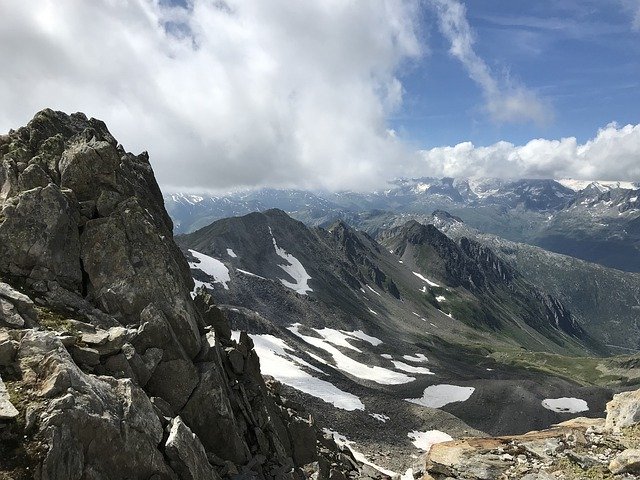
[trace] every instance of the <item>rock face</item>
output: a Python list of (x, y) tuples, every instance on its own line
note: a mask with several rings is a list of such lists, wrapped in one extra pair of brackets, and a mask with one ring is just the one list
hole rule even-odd
[[(457, 243), (439, 230), (433, 224), (423, 225), (413, 220), (400, 227), (391, 229), (385, 234), (388, 238), (386, 243), (400, 256), (406, 255), (414, 260), (416, 265), (442, 279), (451, 287), (462, 287), (481, 300), (471, 323), (488, 326), (495, 329), (499, 329), (510, 323), (510, 318), (522, 318), (523, 322), (550, 338), (555, 337), (560, 331), (588, 342), (592, 342), (571, 314), (559, 300), (541, 291), (535, 286), (529, 283), (510, 265), (501, 259), (489, 247), (463, 236)], [(505, 317), (498, 314), (501, 308), (510, 309), (513, 313)], [(524, 315), (518, 312), (529, 312)]]
[[(245, 478), (300, 478), (304, 471), (320, 473), (321, 457), (334, 455), (325, 448), (320, 455), (315, 440), (321, 436), (310, 421), (300, 418), (262, 379), (258, 357), (246, 333), (238, 342), (231, 339), (229, 324), (208, 293), (201, 289), (192, 300), (193, 281), (186, 261), (172, 239), (172, 223), (167, 214), (146, 153), (137, 156), (124, 151), (101, 121), (44, 109), (28, 125), (0, 138), (0, 378), (0, 477), (45, 479), (214, 479), (241, 474)], [(353, 459), (342, 462), (333, 460), (335, 473), (359, 475)]]
[(640, 423), (640, 391), (633, 391), (629, 392), (625, 392), (615, 395), (613, 399), (607, 404), (607, 428), (617, 431), (625, 427)]
[(607, 406), (607, 419), (577, 418), (561, 423), (548, 430), (531, 432), (524, 435), (506, 437), (461, 439), (433, 445), (426, 457), (424, 469), (424, 480), (449, 480), (536, 479), (614, 478), (628, 479), (637, 478), (640, 473), (640, 436), (638, 432), (640, 419), (631, 420), (630, 413), (632, 403), (636, 409), (640, 407), (640, 391), (620, 393)]

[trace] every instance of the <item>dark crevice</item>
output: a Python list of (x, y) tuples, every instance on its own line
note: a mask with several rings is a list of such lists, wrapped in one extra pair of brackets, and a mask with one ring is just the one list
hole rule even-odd
[[(81, 272), (81, 283), (80, 288), (82, 297), (86, 299), (87, 298), (90, 284), (90, 278), (88, 273), (84, 267), (84, 263), (81, 256), (79, 258), (79, 264)], [(83, 227), (79, 227), (79, 236), (81, 239), (83, 231)]]

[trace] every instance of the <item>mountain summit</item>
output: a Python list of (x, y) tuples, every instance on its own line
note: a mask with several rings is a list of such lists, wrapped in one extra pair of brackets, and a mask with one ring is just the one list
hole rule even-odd
[(232, 340), (228, 322), (204, 288), (191, 295), (194, 285), (187, 262), (172, 239), (172, 223), (167, 214), (146, 153), (135, 155), (125, 152), (101, 121), (44, 109), (27, 126), (0, 137), (0, 417), (0, 477), (22, 479), (218, 479), (221, 475), (248, 478), (301, 478), (301, 466), (311, 464), (307, 471), (323, 471), (323, 475), (358, 475), (359, 465), (315, 428), (310, 418), (277, 394), (277, 383), (266, 384), (261, 376), (259, 359), (250, 338), (244, 333)]

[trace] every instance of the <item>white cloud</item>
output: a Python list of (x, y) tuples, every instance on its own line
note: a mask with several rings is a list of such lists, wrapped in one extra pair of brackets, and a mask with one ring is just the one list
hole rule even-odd
[(405, 60), (418, 57), (422, 51), (417, 36), (417, 0), (317, 1), (259, 0), (191, 1), (188, 9), (167, 6), (158, 0), (42, 0), (36, 3), (19, 0), (3, 1), (0, 19), (0, 56), (4, 70), (0, 78), (0, 132), (25, 124), (37, 110), (48, 107), (69, 112), (81, 111), (104, 120), (127, 149), (134, 151), (149, 150), (158, 179), (163, 185), (199, 188), (234, 188), (259, 185), (338, 188), (358, 186), (365, 188), (387, 177), (389, 163), (400, 167), (413, 159), (400, 141), (387, 131), (386, 117), (402, 103), (403, 89), (396, 72)]
[(634, 30), (640, 31), (640, 0), (635, 0), (635, 2), (631, 0), (633, 15), (632, 25)]
[(508, 78), (498, 80), (484, 60), (476, 53), (473, 47), (475, 41), (473, 32), (466, 17), (466, 7), (457, 0), (431, 0), (431, 4), (435, 7), (439, 18), (440, 29), (445, 37), (451, 42), (450, 53), (461, 62), (467, 71), (470, 78), (479, 85), (485, 98), (485, 109), (492, 119), (499, 123), (514, 123), (532, 121), (541, 125), (547, 123), (553, 115), (549, 105), (534, 92), (524, 86), (515, 84)]
[(622, 126), (612, 123), (599, 130), (595, 137), (583, 144), (578, 144), (575, 137), (563, 138), (559, 140), (535, 139), (522, 146), (516, 146), (507, 142), (501, 142), (485, 147), (477, 147), (468, 141), (454, 146), (440, 147), (422, 151), (421, 154), (426, 165), (422, 170), (422, 174), (433, 176), (467, 177), (572, 178), (588, 180), (617, 180), (638, 181), (640, 177), (640, 124)]
[(631, 16), (631, 26), (634, 31), (640, 31), (640, 0), (619, 0), (622, 6)]

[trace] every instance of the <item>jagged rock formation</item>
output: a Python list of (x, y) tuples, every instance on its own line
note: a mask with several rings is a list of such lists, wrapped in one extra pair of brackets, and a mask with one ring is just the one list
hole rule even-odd
[(457, 243), (431, 224), (425, 225), (412, 220), (402, 226), (390, 229), (383, 236), (383, 243), (393, 249), (394, 253), (402, 257), (406, 255), (414, 260), (415, 264), (444, 281), (448, 286), (464, 288), (482, 301), (474, 316), (478, 325), (484, 324), (494, 328), (503, 328), (505, 321), (495, 313), (503, 310), (512, 310), (512, 317), (520, 317), (529, 325), (551, 337), (555, 336), (558, 330), (590, 342), (584, 331), (561, 302), (525, 281), (513, 267), (499, 257), (488, 247), (472, 239), (462, 237)]
[(615, 479), (640, 479), (640, 390), (618, 394), (607, 405), (607, 418), (577, 418), (563, 422), (547, 430), (531, 432), (523, 435), (504, 437), (462, 439), (433, 445), (426, 457), (423, 480), (463, 480), (522, 479), (530, 480)]
[(312, 420), (295, 410), (260, 375), (259, 359), (247, 334), (231, 340), (229, 324), (204, 289), (191, 299), (193, 284), (187, 263), (172, 239), (172, 223), (167, 214), (146, 153), (137, 156), (126, 152), (99, 120), (44, 109), (27, 126), (0, 137), (0, 421), (0, 478), (77, 479), (209, 479), (240, 475), (244, 478), (298, 478), (313, 471), (321, 478), (359, 475), (354, 459), (318, 433)]

